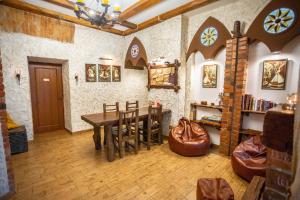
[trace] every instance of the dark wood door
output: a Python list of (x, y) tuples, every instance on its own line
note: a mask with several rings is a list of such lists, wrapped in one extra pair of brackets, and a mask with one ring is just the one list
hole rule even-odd
[(37, 133), (51, 131), (59, 130), (64, 128), (63, 94), (62, 79), (62, 66), (60, 65), (47, 64), (35, 63), (30, 63), (29, 67), (30, 75), (31, 94), (33, 115), (34, 131)]

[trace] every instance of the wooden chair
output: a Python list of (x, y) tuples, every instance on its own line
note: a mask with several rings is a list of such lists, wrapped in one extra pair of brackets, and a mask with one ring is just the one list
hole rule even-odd
[(132, 109), (138, 109), (139, 107), (139, 101), (134, 102), (130, 103), (129, 101), (126, 101), (126, 111), (128, 111)]
[[(147, 150), (150, 150), (150, 146), (151, 146), (153, 142), (155, 142), (159, 144), (161, 144), (163, 143), (162, 132), (162, 123), (163, 119), (162, 110), (162, 106), (155, 107), (149, 106), (148, 109), (148, 113), (147, 132), (147, 139), (146, 143), (142, 141), (140, 141), (140, 136), (139, 139), (139, 145), (141, 142), (147, 145)], [(144, 133), (143, 132), (139, 132), (140, 135), (144, 135)]]
[[(138, 151), (138, 138), (139, 134), (138, 131), (134, 131), (139, 129), (138, 128), (138, 124), (139, 120), (138, 109), (134, 109), (136, 110), (124, 111), (120, 111), (119, 114), (119, 122), (118, 129), (112, 131), (113, 141), (115, 148), (118, 150), (120, 158), (124, 158), (125, 148), (127, 148), (132, 147), (137, 155)], [(130, 141), (134, 141), (131, 144)]]
[(107, 105), (105, 102), (103, 105), (103, 111), (104, 113), (109, 112), (119, 112), (119, 102), (114, 103), (116, 104)]
[[(103, 113), (112, 112), (119, 112), (119, 102), (114, 103), (116, 104), (111, 104), (109, 105), (105, 103), (103, 105)], [(106, 133), (104, 133), (104, 145), (106, 145)], [(113, 126), (113, 129), (117, 129), (117, 126)], [(100, 135), (100, 142), (101, 140), (101, 133)]]

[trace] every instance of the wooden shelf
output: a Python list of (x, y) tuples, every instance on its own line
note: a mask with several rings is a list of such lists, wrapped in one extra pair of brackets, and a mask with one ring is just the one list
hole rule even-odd
[(262, 115), (266, 114), (267, 111), (261, 111), (247, 110), (242, 110), (242, 113), (249, 115), (250, 113), (255, 114), (262, 114)]
[(222, 128), (221, 127), (221, 123), (220, 122), (216, 122), (205, 120), (191, 120), (194, 122), (198, 123), (202, 125), (214, 127), (218, 129)]
[(194, 103), (190, 104), (195, 107), (198, 107), (207, 108), (219, 110), (220, 112), (224, 109), (223, 108), (222, 106), (215, 106), (209, 105), (205, 105)]

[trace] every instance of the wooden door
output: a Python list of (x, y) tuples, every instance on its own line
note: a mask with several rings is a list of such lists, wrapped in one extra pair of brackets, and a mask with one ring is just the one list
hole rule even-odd
[(35, 134), (36, 133), (59, 130), (64, 128), (63, 94), (62, 79), (62, 66), (60, 65), (49, 64), (39, 63), (30, 63), (29, 66), (30, 77), (31, 95), (32, 102), (33, 120)]

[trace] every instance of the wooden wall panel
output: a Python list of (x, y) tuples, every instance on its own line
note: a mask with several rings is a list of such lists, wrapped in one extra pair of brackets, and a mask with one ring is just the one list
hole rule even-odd
[(72, 43), (74, 42), (75, 25), (71, 23), (39, 15), (8, 7), (0, 5), (0, 31), (7, 32), (24, 33), (24, 34), (51, 39), (63, 42)]

